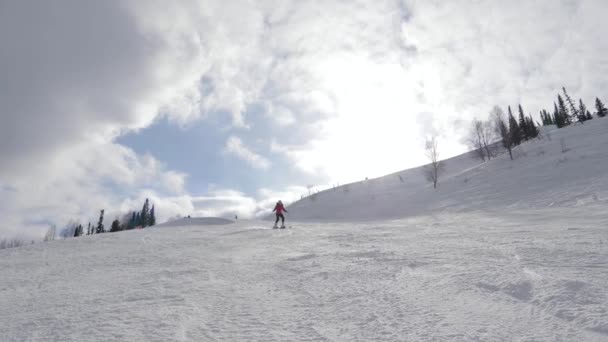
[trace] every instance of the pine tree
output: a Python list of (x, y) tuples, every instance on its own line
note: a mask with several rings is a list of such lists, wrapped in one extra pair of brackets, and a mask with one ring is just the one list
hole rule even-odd
[(553, 125), (555, 124), (554, 121), (553, 121), (551, 116), (548, 111), (544, 110), (545, 116), (547, 120), (547, 124), (549, 125)]
[(98, 224), (96, 228), (96, 232), (97, 234), (101, 233), (105, 233), (103, 222), (104, 210), (102, 209), (100, 213), (100, 216)]
[(136, 213), (135, 227), (140, 227), (142, 225), (141, 220), (141, 216), (139, 212)]
[(592, 120), (593, 118), (593, 117), (589, 111), (590, 110), (587, 110), (586, 115), (586, 119), (588, 120)]
[(596, 98), (596, 102), (595, 106), (596, 106), (597, 113), (596, 113), (598, 117), (603, 117), (607, 115), (608, 115), (608, 110), (604, 105), (599, 98)]
[(570, 113), (573, 118), (579, 118), (580, 113), (579, 112), (576, 107), (575, 104), (570, 97), (566, 91), (565, 87), (562, 88), (562, 89), (567, 102), (568, 102), (571, 111)]
[(149, 209), (149, 200), (146, 198), (145, 202), (142, 209), (140, 217), (141, 222), (141, 226), (144, 227), (148, 226), (149, 222), (149, 214), (150, 216)]
[(541, 122), (542, 120), (542, 125), (544, 126), (548, 125), (548, 121), (546, 116), (545, 114), (545, 110), (541, 110), (540, 112)]
[(120, 223), (117, 217), (112, 223), (111, 227), (110, 232), (117, 232), (121, 230), (120, 227)]
[(582, 103), (582, 99), (579, 99), (579, 112), (578, 120), (582, 122), (586, 121), (587, 119), (586, 112), (587, 114), (587, 109), (583, 102)]
[(153, 205), (150, 212), (150, 220), (149, 224), (150, 226), (154, 226), (156, 223), (155, 213), (155, 209), (154, 205)]
[(539, 130), (537, 126), (535, 124), (533, 119), (531, 115), (530, 116), (526, 118), (526, 126), (527, 126), (530, 138), (531, 139), (536, 138), (539, 134)]
[(551, 115), (544, 109), (542, 109), (540, 114), (542, 119), (543, 126), (552, 125), (554, 124)]
[(133, 229), (136, 225), (136, 212), (132, 212), (131, 218), (130, 219), (127, 225), (127, 230)]
[(554, 107), (553, 120), (556, 126), (559, 128), (563, 127), (563, 121), (562, 121), (556, 104), (554, 102)]
[(558, 97), (558, 111), (561, 123), (562, 123), (562, 127), (570, 125), (572, 123), (571, 118), (565, 103), (561, 96), (559, 94)]
[(523, 110), (521, 105), (518, 106), (519, 114), (519, 126), (521, 134), (522, 140), (526, 140), (526, 141), (530, 139), (530, 134), (529, 129), (527, 125), (527, 122), (524, 115)]
[(511, 136), (512, 146), (516, 146), (520, 144), (522, 140), (522, 134), (517, 122), (512, 113), (510, 106), (508, 108), (509, 117), (508, 115), (509, 127), (509, 133)]

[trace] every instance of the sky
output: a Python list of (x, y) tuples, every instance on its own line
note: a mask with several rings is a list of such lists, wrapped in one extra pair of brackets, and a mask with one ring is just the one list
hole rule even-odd
[(141, 207), (146, 197), (153, 201), (160, 222), (183, 216), (255, 217), (270, 212), (278, 198), (288, 203), (307, 193), (310, 185), (316, 190), (382, 175), (426, 163), (424, 142), (437, 135), (441, 157), (453, 156), (467, 149), (464, 139), (472, 118), (485, 119), (493, 106), (521, 106), (536, 117), (541, 109), (550, 109), (558, 91), (564, 86), (575, 99), (582, 98), (591, 108), (596, 95), (608, 103), (608, 39), (607, 2), (603, 0), (478, 1), (392, 0), (257, 1), (223, 0), (182, 1), (62, 0), (47, 2), (1, 0), (0, 13), (0, 236), (41, 236), (52, 223), (59, 228), (71, 220), (96, 222), (101, 208), (106, 210), (106, 227), (116, 217)]

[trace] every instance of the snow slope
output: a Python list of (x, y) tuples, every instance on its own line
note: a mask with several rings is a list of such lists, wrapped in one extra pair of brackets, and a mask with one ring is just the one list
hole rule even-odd
[[(433, 190), (432, 185), (425, 181), (422, 167), (408, 170), (378, 178), (346, 185), (319, 193), (299, 201), (288, 207), (292, 219), (324, 220), (394, 218), (416, 215), (446, 212), (458, 212), (476, 210), (500, 210), (532, 208), (567, 207), (598, 205), (599, 210), (605, 207), (608, 196), (608, 119), (594, 119), (583, 125), (579, 124), (547, 133), (543, 140), (525, 143), (517, 147), (513, 152), (516, 159), (512, 162), (506, 153), (491, 162), (483, 163), (472, 158), (472, 154), (467, 154), (445, 161), (445, 171), (440, 177), (438, 189)], [(562, 154), (562, 140), (567, 150)]]
[(169, 227), (188, 226), (199, 225), (197, 226), (208, 225), (217, 225), (230, 224), (235, 222), (228, 219), (216, 217), (185, 217), (178, 219), (174, 220), (161, 224), (157, 225), (157, 227)]
[[(553, 132), (550, 140), (527, 144), (517, 150), (518, 158), (514, 163), (503, 157), (482, 165), (465, 156), (451, 160), (438, 190), (434, 192), (416, 169), (395, 174), (323, 193), (290, 206), (287, 230), (272, 230), (270, 222), (240, 221), (225, 225), (206, 225), (202, 222), (99, 235), (0, 250), (0, 341), (608, 341), (608, 216), (605, 211), (607, 192), (605, 141), (608, 119)], [(571, 150), (561, 153), (560, 137)]]

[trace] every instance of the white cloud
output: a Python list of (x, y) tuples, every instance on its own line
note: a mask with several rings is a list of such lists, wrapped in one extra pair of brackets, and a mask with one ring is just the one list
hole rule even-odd
[[(4, 4), (0, 16), (0, 40), (3, 44), (0, 60), (0, 212), (5, 230), (47, 226), (48, 222), (93, 215), (100, 207), (121, 208), (126, 196), (135, 204), (148, 194), (167, 207), (166, 212), (178, 214), (199, 210), (185, 188), (185, 175), (147, 155), (140, 156), (113, 141), (119, 134), (144, 128), (162, 116), (182, 125), (214, 115), (227, 115), (235, 131), (247, 130), (249, 140), (263, 139), (252, 148), (235, 136), (228, 138), (225, 150), (257, 168), (267, 169), (272, 162), (263, 156), (265, 149), (288, 158), (295, 167), (332, 182), (364, 179), (424, 162), (422, 146), (429, 129), (440, 133), (446, 148), (442, 155), (448, 156), (461, 151), (461, 127), (470, 117), (483, 117), (494, 105), (521, 104), (532, 114), (550, 106), (557, 91), (565, 85), (573, 97), (582, 98), (590, 106), (595, 96), (605, 97), (608, 42), (604, 38), (608, 23), (604, 18), (608, 5), (604, 0), (586, 0), (485, 2), (428, 0), (330, 1), (316, 2), (288, 0), (259, 2), (232, 0), (123, 2), (116, 0), (75, 2), (62, 0), (32, 4), (17, 1)], [(259, 207), (245, 194), (227, 207), (255, 213)]]
[(231, 154), (245, 161), (253, 167), (261, 169), (266, 169), (270, 167), (270, 161), (262, 156), (257, 154), (246, 147), (238, 137), (232, 136), (227, 139), (224, 151), (229, 154)]

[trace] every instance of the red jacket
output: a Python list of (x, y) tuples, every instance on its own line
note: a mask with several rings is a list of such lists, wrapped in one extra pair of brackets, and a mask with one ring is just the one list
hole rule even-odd
[(287, 212), (287, 211), (284, 207), (282, 203), (281, 204), (280, 202), (276, 204), (274, 210), (273, 208), (273, 213), (275, 210), (277, 214), (282, 214), (283, 212)]

